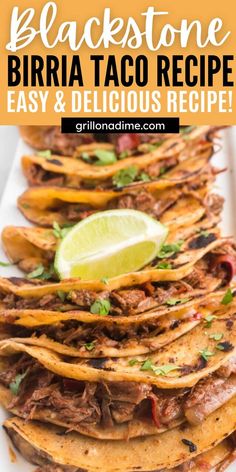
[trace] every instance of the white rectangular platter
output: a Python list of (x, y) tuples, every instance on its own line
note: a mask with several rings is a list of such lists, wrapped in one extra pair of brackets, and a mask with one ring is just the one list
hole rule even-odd
[[(224, 236), (234, 235), (236, 239), (236, 156), (236, 131), (236, 126), (223, 132), (222, 150), (216, 155), (213, 162), (216, 167), (227, 168), (227, 172), (219, 174), (217, 180), (215, 187), (215, 191), (225, 197), (225, 205), (222, 222), (222, 228)], [(6, 225), (30, 226), (30, 223), (26, 221), (17, 208), (17, 198), (27, 189), (27, 183), (21, 171), (20, 159), (23, 154), (31, 153), (32, 151), (23, 141), (19, 141), (19, 143), (13, 165), (4, 192), (0, 207), (0, 233)], [(0, 408), (0, 468), (1, 472), (31, 472), (35, 470), (35, 467), (27, 463), (21, 458), (19, 454), (16, 454), (16, 460), (12, 461), (12, 454), (10, 454), (10, 443), (1, 426), (7, 416), (6, 412)], [(22, 273), (15, 267), (10, 267), (6, 268), (0, 267), (0, 276), (4, 277), (15, 276), (22, 276)], [(236, 472), (236, 460), (227, 470), (226, 472)], [(0, 261), (7, 261), (5, 256), (0, 246)]]

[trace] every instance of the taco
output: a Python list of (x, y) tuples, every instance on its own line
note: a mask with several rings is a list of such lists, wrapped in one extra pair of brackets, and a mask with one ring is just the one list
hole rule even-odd
[[(125, 159), (119, 160), (112, 164), (95, 165), (80, 159), (69, 159), (55, 155), (45, 156), (40, 155), (22, 156), (22, 169), (30, 185), (37, 186), (57, 186), (89, 189), (97, 187), (102, 188), (120, 188), (133, 183), (154, 181), (159, 179), (166, 181), (170, 180), (170, 185), (181, 183), (184, 175), (188, 181), (209, 161), (213, 153), (213, 147), (212, 143), (201, 143), (199, 149), (194, 146), (193, 156), (185, 148), (186, 146), (173, 157), (174, 150), (165, 151), (165, 145), (139, 157), (129, 157)], [(111, 154), (111, 152), (99, 150), (102, 153)], [(201, 163), (200, 167), (197, 165), (199, 160)]]
[[(76, 445), (80, 443), (81, 437), (70, 433), (63, 437), (63, 432), (57, 428), (47, 428), (41, 424), (32, 422), (24, 423), (20, 418), (13, 418), (6, 421), (4, 425), (5, 430), (11, 439), (14, 445), (20, 452), (25, 459), (34, 464), (39, 466), (35, 472), (81, 472), (81, 466), (86, 467), (87, 472), (92, 472), (92, 460), (84, 460), (80, 465), (78, 460), (73, 461), (74, 453), (70, 458), (69, 455), (71, 450), (79, 449), (79, 455), (92, 456), (91, 451), (99, 449), (99, 444), (95, 444), (94, 440), (88, 440), (88, 448), (83, 448), (81, 443), (80, 448)], [(184, 462), (175, 468), (169, 467), (161, 470), (161, 472), (185, 472), (191, 469), (191, 472), (205, 472), (214, 469), (218, 472), (225, 470), (224, 466), (228, 466), (235, 458), (235, 433), (233, 433), (224, 440), (205, 452), (203, 452), (193, 458), (189, 455), (188, 459), (184, 453)], [(139, 441), (126, 442), (119, 459), (118, 464), (121, 462), (122, 472), (139, 471), (144, 471), (144, 458), (151, 453), (152, 458), (154, 459), (157, 443), (153, 437), (148, 439), (148, 446), (153, 441), (152, 446), (146, 450), (139, 449), (139, 453), (137, 457), (141, 464), (141, 468), (136, 464), (130, 463), (131, 457), (143, 443)], [(102, 449), (103, 458), (101, 462), (104, 472), (108, 472), (106, 468), (107, 458), (110, 458), (110, 452)], [(65, 441), (67, 454), (59, 453), (55, 452), (60, 450)], [(133, 442), (136, 445), (134, 450), (132, 446)], [(124, 452), (127, 453), (127, 460), (124, 456)], [(113, 468), (109, 472), (116, 472)], [(117, 461), (119, 452), (117, 449)], [(143, 452), (143, 459), (140, 458)], [(150, 459), (147, 460), (149, 465)], [(171, 462), (169, 459), (168, 466)]]
[(19, 126), (20, 134), (24, 141), (31, 146), (36, 149), (41, 150), (50, 150), (56, 153), (67, 156), (72, 156), (74, 153), (77, 146), (84, 144), (88, 144), (94, 141), (94, 138), (92, 134), (62, 134), (59, 126)]
[[(139, 271), (120, 275), (114, 278), (97, 280), (65, 279), (58, 283), (49, 283), (52, 274), (40, 265), (37, 271), (28, 275), (28, 281), (23, 279), (14, 279), (10, 280), (0, 279), (0, 292), (2, 292), (0, 306), (5, 308), (44, 307), (50, 310), (59, 300), (60, 306), (62, 301), (58, 296), (58, 292), (63, 292), (64, 301), (70, 308), (77, 307), (89, 309), (94, 302), (104, 302), (109, 305), (108, 311), (112, 314), (133, 314), (147, 311), (167, 303), (169, 298), (177, 297), (190, 298), (195, 294), (213, 291), (229, 283), (235, 273), (235, 249), (230, 239), (220, 238), (218, 234), (218, 229), (213, 229), (208, 233), (194, 235), (186, 241), (177, 242), (173, 245), (163, 245), (162, 251), (150, 265)], [(5, 297), (6, 290), (11, 293), (13, 297)]]
[[(186, 301), (181, 305), (161, 307), (155, 310), (132, 316), (103, 316), (78, 310), (63, 312), (39, 309), (0, 309), (0, 331), (3, 338), (14, 338), (20, 342), (48, 348), (68, 356), (85, 358), (122, 357), (142, 355), (153, 352), (170, 343), (194, 328), (202, 321), (206, 322), (207, 316), (218, 316), (224, 314), (224, 305), (219, 309), (218, 305), (224, 297), (225, 291), (220, 291), (213, 294), (193, 297), (191, 301)], [(235, 303), (231, 303), (230, 308), (232, 314), (235, 310)]]
[[(209, 196), (209, 181), (214, 180), (214, 176), (210, 173), (206, 174), (203, 168), (199, 168), (200, 175), (194, 175), (194, 181), (188, 182), (187, 175), (183, 176), (181, 185), (169, 180), (141, 183), (125, 187), (118, 192), (114, 190), (80, 190), (65, 188), (54, 187), (42, 188), (32, 188), (23, 193), (18, 200), (18, 207), (25, 217), (31, 221), (41, 226), (52, 226), (54, 221), (62, 225), (67, 224), (73, 224), (85, 218), (94, 212), (109, 209), (122, 209), (127, 208), (134, 209), (145, 212), (156, 218), (161, 218), (164, 212), (172, 207), (178, 200), (181, 196), (191, 196), (207, 204), (211, 205), (218, 210), (218, 214), (222, 207), (222, 198), (217, 196), (213, 197)], [(193, 211), (195, 211), (196, 203), (193, 203)], [(183, 209), (179, 208), (182, 215)]]
[(200, 134), (207, 139), (212, 139), (216, 133), (217, 127), (207, 126), (202, 127), (190, 126), (180, 127), (180, 134), (143, 134), (139, 133), (135, 134), (104, 134), (79, 133), (71, 134), (61, 133), (59, 126), (19, 126), (20, 133), (25, 142), (37, 150), (50, 150), (61, 155), (69, 156), (83, 152), (83, 145), (94, 143), (95, 149), (102, 141), (102, 144), (116, 150), (118, 156), (135, 152), (140, 152), (147, 151), (165, 141), (173, 138), (178, 141), (182, 139), (192, 140), (197, 139)]
[[(8, 258), (12, 263), (19, 265), (19, 268), (26, 272), (31, 272), (40, 264), (47, 268), (54, 261), (55, 253), (62, 237), (69, 231), (70, 227), (58, 227), (58, 221), (62, 221), (64, 209), (71, 216), (73, 207), (73, 215), (78, 218), (83, 214), (75, 210), (75, 204), (70, 204), (64, 201), (64, 208), (62, 204), (58, 211), (52, 224), (54, 225), (54, 229), (45, 229), (38, 227), (15, 227), (13, 226), (5, 227), (2, 233), (2, 241), (3, 247)], [(203, 192), (199, 192), (193, 195), (189, 194), (180, 196), (169, 208), (164, 209), (159, 221), (165, 224), (169, 229), (169, 234), (167, 239), (167, 243), (171, 243), (177, 240), (184, 240), (188, 238), (193, 234), (199, 232), (207, 231), (218, 223), (220, 219), (220, 211), (223, 199), (213, 194), (208, 198)], [(154, 214), (155, 208), (152, 204), (152, 199), (148, 200), (148, 196), (144, 191), (137, 195), (137, 200), (144, 210), (145, 199), (146, 197), (146, 212), (150, 214)], [(49, 222), (50, 216), (49, 211), (45, 209), (44, 216)], [(132, 196), (125, 196), (123, 200), (132, 203)], [(32, 210), (28, 207), (27, 212), (28, 219)], [(158, 203), (160, 210), (161, 204), (159, 200)], [(54, 213), (51, 206), (50, 211)], [(172, 197), (175, 198), (174, 191)], [(86, 211), (83, 216), (86, 217)], [(42, 216), (40, 219), (42, 223)]]
[[(87, 432), (82, 426), (78, 427), (82, 435), (68, 432), (65, 436), (62, 431), (61, 440), (63, 444), (63, 448), (68, 454), (67, 459), (68, 461), (70, 449), (66, 438), (71, 436), (78, 439), (75, 449), (75, 453), (79, 454), (79, 448), (84, 444), (96, 446), (96, 452), (98, 471), (103, 464), (100, 460), (107, 447), (110, 452), (110, 464), (106, 470), (126, 470), (156, 470), (156, 467), (166, 467), (171, 468), (213, 447), (228, 435), (234, 431), (236, 426), (234, 413), (236, 404), (236, 398), (235, 396), (214, 411), (213, 411), (201, 422), (197, 424), (186, 424), (162, 431), (162, 434), (154, 434), (154, 427), (152, 434), (135, 439), (129, 436), (130, 430), (127, 430), (126, 438), (123, 433), (123, 439), (130, 439), (125, 443), (119, 439), (118, 431), (120, 427), (110, 429), (110, 433), (105, 436), (102, 432), (98, 431), (94, 439), (86, 437), (90, 431), (95, 429), (93, 424), (89, 426)], [(33, 418), (39, 417), (42, 422), (48, 422), (52, 418), (55, 424), (57, 421), (51, 410), (44, 408), (41, 409), (41, 415), (37, 411), (34, 404)], [(150, 462), (147, 456), (143, 458), (143, 462), (137, 461), (137, 456), (134, 449), (141, 447), (142, 452), (149, 449), (148, 444), (153, 447), (152, 453), (155, 453)], [(122, 448), (125, 450), (125, 458), (128, 456), (133, 464), (134, 469), (130, 469), (131, 463), (126, 463), (123, 457), (123, 463), (118, 462), (114, 466), (114, 454), (121, 452)], [(48, 437), (49, 431), (61, 431), (56, 428), (48, 424), (44, 426), (41, 423), (41, 427), (44, 433), (42, 437), (47, 445), (50, 442)], [(118, 394), (118, 384), (108, 386), (113, 390), (110, 395), (122, 397), (122, 393)], [(192, 451), (191, 456), (189, 449), (181, 440), (186, 439), (196, 446)], [(69, 427), (69, 411), (66, 420), (62, 421), (58, 421), (66, 431)], [(94, 471), (90, 455), (89, 454), (85, 470)], [(85, 467), (85, 462), (79, 463), (80, 458), (78, 455), (78, 462), (67, 462), (67, 464)], [(24, 422), (19, 417), (16, 421), (20, 424), (30, 425), (31, 421)], [(129, 384), (129, 393), (133, 394), (136, 387), (132, 384)], [(20, 408), (12, 405), (11, 409), (19, 414)], [(66, 384), (67, 394), (67, 406), (69, 403), (69, 388)], [(77, 405), (81, 400), (81, 396), (77, 395)], [(123, 410), (119, 415), (125, 414), (124, 410), (125, 406), (123, 401)], [(44, 391), (44, 398), (40, 401), (43, 405), (46, 393)], [(149, 428), (143, 424), (143, 432)], [(42, 389), (37, 395), (43, 397)], [(4, 398), (4, 394), (0, 392), (0, 399)], [(27, 406), (30, 410), (31, 397)], [(120, 431), (126, 429), (121, 424)], [(89, 407), (95, 410), (96, 404)], [(58, 454), (61, 449), (57, 443)], [(53, 403), (54, 395), (52, 394), (51, 400)], [(79, 407), (77, 406), (77, 413), (79, 416)], [(86, 395), (92, 395), (87, 390)], [(84, 410), (82, 414), (89, 413)], [(106, 392), (103, 399), (106, 400)], [(141, 430), (138, 425), (137, 430)], [(100, 439), (99, 444), (96, 439)], [(118, 463), (122, 467), (119, 469)], [(162, 448), (165, 452), (161, 453)], [(107, 439), (103, 442), (101, 439)], [(29, 420), (33, 420), (30, 416)]]
[(161, 432), (183, 422), (193, 424), (198, 424), (205, 420), (209, 415), (236, 395), (236, 335), (234, 327), (236, 322), (235, 308), (212, 318), (210, 325), (205, 322), (201, 323), (186, 334), (150, 355), (139, 355), (126, 358), (102, 358), (86, 359), (71, 357), (65, 346), (58, 343), (54, 351), (45, 336), (42, 348), (35, 338), (6, 340), (0, 343), (1, 353), (3, 357), (0, 379), (2, 386), (2, 403), (14, 413), (27, 419), (35, 419), (54, 423), (102, 439), (122, 439)]

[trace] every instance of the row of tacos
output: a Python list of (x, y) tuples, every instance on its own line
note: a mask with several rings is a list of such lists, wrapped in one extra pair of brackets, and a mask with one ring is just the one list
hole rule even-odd
[[(210, 159), (215, 149), (216, 129), (211, 127), (189, 127), (182, 129), (179, 135), (123, 135), (98, 137), (61, 135), (55, 127), (23, 127), (22, 132), (26, 141), (44, 153), (23, 157), (21, 165), (31, 187), (19, 198), (18, 207), (27, 219), (38, 227), (6, 227), (2, 235), (3, 246), (10, 261), (26, 273), (22, 278), (0, 278), (0, 403), (12, 415), (3, 426), (15, 445), (28, 460), (38, 465), (37, 472), (148, 472), (199, 472), (221, 471), (235, 459), (236, 439), (236, 287), (233, 281), (236, 269), (236, 254), (233, 240), (222, 236), (218, 226), (223, 203), (222, 198), (211, 191), (218, 171), (212, 165)], [(169, 229), (168, 237), (154, 261), (139, 271), (101, 280), (59, 280), (54, 270), (54, 257), (61, 240), (72, 225), (96, 211), (103, 211), (111, 208), (133, 208), (145, 212), (164, 223)]]

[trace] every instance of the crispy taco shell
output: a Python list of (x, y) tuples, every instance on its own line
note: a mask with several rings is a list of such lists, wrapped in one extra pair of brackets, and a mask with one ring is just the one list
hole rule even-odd
[[(47, 266), (54, 260), (54, 256), (60, 241), (55, 235), (54, 229), (45, 229), (37, 227), (21, 227), (9, 226), (4, 228), (2, 235), (2, 241), (3, 247), (7, 256), (12, 263), (18, 264), (21, 269), (26, 272), (31, 272), (40, 264)], [(169, 232), (167, 240), (168, 243), (187, 239), (193, 234), (209, 229), (217, 224), (219, 220), (218, 210), (215, 214), (211, 210), (202, 200), (203, 196), (201, 194), (196, 196), (187, 195), (177, 200), (177, 202), (164, 212), (159, 220), (169, 228)], [(62, 214), (58, 210), (58, 217)], [(191, 208), (191, 212), (187, 210)]]
[[(30, 422), (26, 423), (21, 418), (13, 418), (6, 421), (4, 426), (18, 448), (27, 453), (30, 461), (43, 464), (50, 462), (65, 466), (72, 466), (81, 470), (91, 472), (102, 470), (106, 472), (128, 472), (168, 470), (208, 451), (217, 445), (234, 431), (236, 427), (235, 411), (236, 405), (236, 397), (219, 410), (208, 417), (202, 425), (196, 426), (186, 426), (184, 432), (180, 426), (160, 435), (131, 440), (126, 443), (122, 441), (107, 441), (99, 442), (95, 439), (91, 439), (72, 433), (62, 436), (60, 428)], [(191, 453), (181, 439), (188, 439), (196, 446), (195, 451)], [(31, 447), (20, 447), (20, 437)], [(218, 453), (221, 459), (226, 457), (226, 453)]]
[[(155, 265), (146, 267), (142, 270), (135, 272), (120, 275), (110, 279), (108, 284), (98, 280), (88, 280), (68, 279), (56, 284), (49, 283), (43, 286), (36, 286), (33, 284), (27, 283), (23, 286), (14, 289), (14, 285), (4, 280), (0, 283), (0, 288), (8, 285), (16, 295), (29, 297), (42, 296), (46, 294), (62, 291), (67, 293), (74, 290), (86, 290), (101, 291), (105, 289), (110, 291), (124, 287), (126, 288), (151, 282), (179, 281), (191, 273), (195, 265), (208, 254), (215, 253), (217, 248), (222, 247), (231, 240), (219, 238), (219, 231), (217, 228), (212, 230), (203, 242), (201, 236), (195, 236), (184, 242), (181, 250), (174, 259), (171, 259), (172, 265), (172, 269), (156, 269)], [(216, 283), (214, 290), (224, 282), (216, 277), (211, 281)], [(201, 247), (198, 249), (199, 243)]]
[[(47, 348), (66, 356), (88, 358), (129, 357), (148, 354), (156, 351), (187, 333), (198, 325), (208, 315), (222, 316), (226, 310), (223, 304), (220, 309), (217, 305), (223, 298), (225, 292), (219, 292), (214, 295), (207, 295), (188, 302), (181, 308), (173, 307), (130, 317), (118, 316), (107, 316), (104, 320), (101, 316), (79, 311), (63, 313), (38, 310), (0, 310), (0, 319), (2, 338), (13, 338), (17, 342)], [(231, 303), (230, 308), (227, 308), (227, 314), (234, 314), (236, 310), (235, 303)], [(86, 350), (87, 343), (91, 343), (92, 339), (92, 350)]]
[[(161, 201), (164, 208), (169, 206), (177, 200), (178, 196), (182, 195), (188, 191), (188, 187), (196, 189), (215, 179), (214, 171), (208, 163), (208, 157), (189, 158), (187, 167), (186, 162), (181, 164), (168, 173), (168, 177), (149, 182), (137, 182), (126, 186), (120, 189), (111, 188), (95, 190), (83, 188), (77, 190), (72, 188), (51, 186), (44, 188), (32, 188), (25, 192), (18, 200), (18, 207), (25, 216), (29, 220), (40, 225), (49, 226), (56, 220), (60, 225), (78, 221), (87, 214), (93, 211), (102, 210), (110, 208), (121, 208), (128, 204), (124, 202), (124, 196), (130, 196), (131, 204), (128, 206), (142, 211), (146, 211), (144, 205), (141, 206), (138, 197), (140, 193), (144, 192), (146, 199), (151, 200), (149, 211), (154, 205), (153, 216), (159, 217), (162, 212), (160, 207), (160, 203), (155, 205), (155, 201)], [(69, 204), (73, 211), (68, 214), (67, 208)], [(172, 188), (175, 193), (170, 196), (169, 189)], [(60, 213), (58, 216), (58, 209), (60, 209)], [(73, 214), (77, 211), (77, 215)]]
[[(137, 419), (133, 419), (126, 423), (109, 427), (105, 427), (100, 425), (86, 424), (80, 423), (73, 426), (73, 430), (83, 435), (101, 440), (113, 440), (111, 441), (123, 440), (127, 441), (128, 439), (154, 435), (157, 434), (162, 433), (168, 429), (174, 428), (183, 422), (183, 420), (179, 420), (173, 421), (167, 426), (158, 427), (150, 422), (144, 421)], [(48, 408), (44, 408), (36, 411), (33, 416), (33, 419), (44, 423), (48, 423), (57, 425), (67, 429), (72, 429), (72, 423), (61, 420)], [(10, 406), (14, 400), (14, 397), (8, 389), (1, 385), (0, 386), (0, 404), (11, 413), (20, 417), (24, 417), (19, 407)]]
[[(163, 159), (163, 155), (159, 149), (151, 153), (139, 158), (129, 158), (118, 161), (114, 165), (102, 166), (90, 165), (81, 160), (64, 158), (59, 156), (53, 156), (49, 159), (39, 156), (24, 156), (22, 159), (22, 167), (25, 175), (31, 185), (48, 186), (59, 186), (90, 189), (98, 186), (113, 187), (112, 177), (120, 171), (131, 167), (137, 169), (137, 172), (148, 171), (147, 167), (154, 163), (159, 159)], [(213, 151), (212, 146), (208, 144), (205, 148), (195, 156), (190, 157), (186, 156), (185, 160), (179, 163), (165, 172), (164, 176), (158, 175), (155, 177), (158, 189), (162, 189), (183, 183), (190, 182), (197, 176), (207, 172), (209, 173), (211, 169), (209, 162)], [(129, 187), (134, 187), (140, 184), (140, 181), (129, 185)]]
[[(42, 347), (46, 347), (59, 353), (73, 357), (92, 358), (115, 357), (128, 357), (147, 354), (155, 351), (170, 343), (194, 328), (208, 315), (213, 313), (217, 316), (222, 316), (226, 310), (223, 304), (219, 310), (218, 304), (223, 299), (225, 292), (222, 291), (193, 299), (182, 306), (170, 307), (163, 307), (153, 311), (131, 316), (113, 316), (109, 315), (104, 318), (99, 315), (81, 311), (70, 311), (63, 313), (55, 311), (34, 309), (4, 309), (0, 310), (0, 319), (2, 338), (20, 338), (15, 340), (24, 343)], [(235, 314), (235, 303), (231, 303), (228, 313)], [(86, 345), (92, 341), (92, 350), (86, 350)]]
[[(7, 356), (23, 352), (36, 359), (47, 369), (63, 377), (68, 377), (78, 380), (97, 382), (102, 381), (126, 381), (141, 382), (155, 385), (160, 388), (181, 388), (193, 386), (201, 379), (214, 372), (227, 362), (236, 352), (236, 332), (227, 328), (229, 322), (235, 324), (235, 316), (230, 313), (222, 317), (215, 319), (211, 326), (207, 329), (207, 337), (205, 323), (201, 323), (184, 335), (161, 349), (149, 355), (148, 359), (155, 368), (162, 369), (162, 366), (171, 364), (174, 369), (169, 373), (156, 375), (152, 368), (146, 369), (141, 368), (147, 359), (146, 355), (138, 356), (133, 366), (131, 362), (134, 357), (118, 358), (102, 358), (94, 368), (94, 360), (67, 358), (59, 352), (64, 350), (63, 346), (57, 345), (58, 353), (50, 351), (42, 347), (28, 345), (12, 340), (0, 341), (1, 355)], [(209, 337), (215, 333), (221, 333), (223, 337), (222, 349), (218, 349), (216, 341)], [(206, 351), (212, 353), (207, 360), (201, 355)]]

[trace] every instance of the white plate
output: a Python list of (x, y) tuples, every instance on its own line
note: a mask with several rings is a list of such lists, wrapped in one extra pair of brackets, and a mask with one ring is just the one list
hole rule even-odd
[[(219, 175), (215, 187), (216, 192), (224, 196), (226, 201), (222, 221), (222, 227), (224, 235), (236, 235), (235, 201), (236, 183), (236, 164), (233, 157), (236, 150), (236, 127), (224, 132), (224, 136), (222, 144), (222, 150), (215, 156), (213, 161), (215, 166), (223, 168), (227, 167), (228, 171)], [(6, 225), (17, 225), (30, 226), (30, 223), (28, 223), (17, 209), (16, 203), (17, 199), (27, 188), (27, 184), (20, 167), (20, 159), (23, 154), (31, 153), (32, 151), (23, 141), (19, 141), (19, 143), (14, 161), (3, 196), (0, 207), (0, 233)], [(11, 463), (11, 456), (9, 452), (10, 443), (2, 428), (0, 428), (0, 457), (1, 471), (6, 472), (32, 472), (35, 467), (26, 463), (17, 453), (17, 462)], [(0, 276), (6, 277), (11, 276), (20, 276), (23, 274), (15, 267), (4, 268), (0, 267)], [(7, 417), (6, 412), (0, 408), (0, 425)], [(0, 247), (0, 261), (7, 261), (2, 249)], [(235, 472), (236, 462), (228, 468), (226, 472)]]

